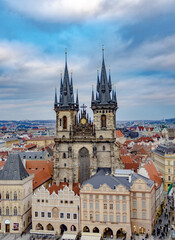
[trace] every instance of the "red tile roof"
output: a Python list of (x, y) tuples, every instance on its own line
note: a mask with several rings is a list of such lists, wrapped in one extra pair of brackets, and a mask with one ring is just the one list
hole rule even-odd
[(144, 166), (147, 171), (150, 178), (152, 180), (158, 184), (158, 186), (160, 186), (162, 182), (162, 177), (161, 173), (157, 170), (153, 162), (151, 161), (150, 161), (146, 164), (144, 165), (146, 166)]
[(132, 162), (134, 163), (124, 163), (125, 167), (125, 169), (134, 169), (134, 172), (136, 172), (136, 174), (139, 167), (139, 163)]
[(123, 137), (124, 136), (122, 132), (120, 130), (116, 130), (116, 138)]
[(29, 174), (35, 174), (33, 181), (33, 189), (34, 189), (40, 186), (50, 179), (52, 178), (53, 174), (53, 161), (48, 162), (45, 160), (38, 160), (34, 161), (34, 160), (32, 161), (26, 161), (26, 169)]
[(0, 169), (3, 168), (6, 162), (4, 161), (0, 161)]
[(130, 156), (121, 156), (121, 159), (123, 163), (133, 163), (133, 162)]

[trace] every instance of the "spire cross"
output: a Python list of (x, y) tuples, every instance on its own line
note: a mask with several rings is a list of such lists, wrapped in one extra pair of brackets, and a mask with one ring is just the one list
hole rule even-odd
[(84, 109), (83, 110), (83, 113), (87, 107), (87, 106), (83, 104), (80, 108)]

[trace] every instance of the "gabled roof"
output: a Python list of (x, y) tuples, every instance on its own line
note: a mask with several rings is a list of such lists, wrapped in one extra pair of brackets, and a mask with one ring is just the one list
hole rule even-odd
[[(63, 190), (64, 187), (67, 186), (69, 187), (69, 183), (65, 182), (60, 182), (59, 186), (56, 185), (56, 183), (53, 183), (53, 185), (47, 189), (50, 193), (51, 195), (54, 191), (57, 195), (59, 190)], [(72, 188), (72, 189), (75, 194), (76, 196), (76, 194), (79, 195), (80, 185), (79, 183), (73, 183)]]
[(122, 132), (120, 130), (116, 130), (116, 138), (123, 137), (124, 136)]
[(21, 180), (29, 176), (29, 175), (25, 169), (20, 157), (19, 154), (11, 154), (9, 155), (4, 167), (0, 172), (0, 180)]
[(152, 161), (150, 161), (146, 164), (145, 164), (144, 168), (146, 169), (151, 180), (155, 182), (160, 186), (162, 182), (162, 176), (161, 174), (157, 169)]

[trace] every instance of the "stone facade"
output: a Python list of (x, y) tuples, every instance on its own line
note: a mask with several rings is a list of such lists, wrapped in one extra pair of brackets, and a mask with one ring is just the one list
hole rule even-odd
[(108, 168), (112, 173), (117, 168), (123, 168), (122, 164), (120, 160), (119, 149), (118, 143), (115, 143), (116, 137), (116, 116), (117, 104), (115, 92), (110, 93), (112, 88), (110, 76), (109, 77), (109, 82), (107, 79), (105, 67), (103, 58), (101, 76), (101, 80), (97, 79), (97, 88), (96, 101), (94, 98), (94, 92), (92, 92), (92, 98), (91, 107), (93, 111), (94, 119), (92, 123), (87, 114), (84, 106), (79, 117), (78, 114), (79, 109), (78, 96), (77, 94), (76, 104), (73, 99), (73, 83), (69, 81), (67, 65), (66, 61), (63, 84), (61, 79), (60, 94), (60, 103), (57, 102), (57, 93), (55, 96), (56, 127), (55, 149), (54, 164), (54, 180), (58, 186), (60, 182), (68, 182), (70, 183), (77, 182), (81, 183), (97, 172), (98, 168)]
[(74, 193), (70, 188), (66, 186), (62, 189), (56, 192), (54, 191), (51, 193), (46, 189), (43, 186), (35, 192), (32, 199), (32, 228), (31, 233), (41, 234), (63, 234), (64, 231), (68, 233), (77, 233), (80, 227), (79, 224), (79, 214), (78, 210), (80, 205), (80, 201), (79, 196)]

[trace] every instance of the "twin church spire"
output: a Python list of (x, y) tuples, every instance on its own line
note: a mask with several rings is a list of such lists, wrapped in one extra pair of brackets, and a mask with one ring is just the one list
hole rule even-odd
[[(94, 98), (94, 91), (92, 88), (92, 92), (91, 107), (92, 109), (99, 108), (110, 108), (117, 109), (117, 104), (116, 91), (113, 89), (112, 91), (111, 75), (109, 70), (109, 78), (107, 78), (107, 76), (104, 58), (104, 49), (102, 49), (102, 64), (100, 77), (98, 72), (97, 77), (96, 95)], [(74, 102), (73, 82), (72, 75), (71, 73), (71, 80), (69, 80), (69, 76), (67, 64), (67, 50), (65, 53), (65, 67), (63, 81), (61, 75), (59, 102), (57, 100), (57, 92), (55, 89), (55, 102), (54, 104), (55, 108), (63, 109), (72, 109), (79, 110), (78, 90), (77, 93), (76, 98), (76, 102)]]

